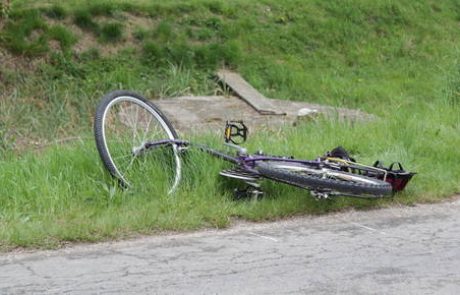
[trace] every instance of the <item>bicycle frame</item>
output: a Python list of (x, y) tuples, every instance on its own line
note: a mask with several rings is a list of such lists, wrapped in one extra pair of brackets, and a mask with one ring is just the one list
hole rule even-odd
[[(166, 139), (164, 140), (144, 143), (142, 147), (136, 148), (133, 152), (134, 155), (139, 154), (148, 149), (160, 147), (166, 145), (175, 145), (179, 147), (179, 149), (183, 148), (194, 147), (213, 156), (235, 164), (237, 164), (246, 169), (251, 170), (254, 168), (256, 162), (261, 161), (267, 161), (291, 163), (302, 165), (313, 165), (319, 167), (324, 166), (326, 162), (323, 161), (319, 158), (315, 160), (304, 160), (282, 157), (262, 155), (249, 155), (244, 152), (235, 157), (219, 150), (214, 149), (202, 144), (198, 144), (183, 140), (173, 139)], [(327, 157), (326, 160), (331, 162), (344, 163), (352, 169), (364, 169), (384, 173), (386, 179), (386, 172), (385, 170), (335, 158)], [(240, 152), (245, 149), (235, 145), (227, 144), (232, 147), (237, 148)]]
[[(299, 164), (299, 170), (305, 169), (301, 165), (317, 166), (317, 168), (326, 167), (338, 170), (346, 169), (351, 170), (358, 170), (373, 173), (377, 173), (383, 175), (383, 180), (386, 181), (387, 176), (387, 172), (386, 170), (349, 161), (338, 158), (331, 157), (319, 158), (315, 160), (304, 160), (282, 157), (259, 155), (248, 155), (245, 149), (233, 144), (225, 144), (231, 147), (238, 149), (240, 152), (237, 157), (232, 156), (224, 152), (214, 149), (202, 144), (198, 144), (183, 140), (173, 139), (167, 139), (158, 141), (145, 143), (140, 149), (144, 150), (147, 149), (159, 147), (165, 145), (175, 145), (181, 148), (195, 147), (199, 150), (207, 153), (214, 157), (233, 163), (250, 172), (259, 175), (260, 173), (254, 169), (256, 162), (261, 161), (281, 162), (293, 164)], [(135, 155), (138, 152), (132, 151)]]

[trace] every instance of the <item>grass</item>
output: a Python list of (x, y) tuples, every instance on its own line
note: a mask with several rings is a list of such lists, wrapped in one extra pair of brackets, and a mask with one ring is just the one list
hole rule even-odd
[(54, 4), (54, 5), (44, 10), (47, 17), (55, 19), (62, 20), (66, 18), (67, 16), (67, 11), (61, 6), (57, 4)]
[[(243, 0), (229, 2), (200, 0), (186, 1), (169, 0), (154, 4), (149, 1), (37, 1), (32, 8), (29, 1), (16, 0), (0, 34), (0, 49), (16, 63), (0, 68), (0, 229), (0, 248), (7, 250), (18, 246), (55, 248), (67, 241), (96, 241), (167, 230), (189, 230), (204, 227), (226, 227), (234, 217), (255, 220), (271, 220), (301, 214), (318, 214), (350, 208), (364, 208), (439, 201), (460, 191), (460, 151), (460, 90), (459, 37), (456, 30), (460, 9), (455, 1), (416, 3), (412, 1), (272, 1), (254, 2)], [(232, 200), (231, 193), (234, 183), (226, 182), (218, 176), (222, 163), (200, 155), (190, 154), (186, 166), (186, 179), (177, 195), (171, 198), (155, 190), (155, 183), (138, 178), (143, 184), (125, 192), (118, 191), (101, 167), (92, 138), (91, 127), (95, 106), (103, 94), (114, 89), (131, 89), (153, 98), (190, 94), (213, 94), (218, 87), (208, 76), (224, 65), (236, 69), (253, 85), (267, 96), (361, 109), (379, 116), (379, 120), (367, 124), (322, 120), (273, 133), (251, 134), (248, 146), (251, 151), (261, 148), (272, 154), (284, 154), (311, 159), (340, 144), (361, 161), (370, 164), (377, 158), (385, 162), (400, 161), (407, 168), (418, 173), (405, 192), (391, 200), (372, 202), (341, 198), (323, 202), (314, 201), (307, 192), (266, 182), (267, 197), (257, 202)], [(48, 142), (77, 136), (83, 140), (36, 149)], [(198, 139), (219, 147), (220, 139), (209, 135)]]
[[(107, 175), (99, 161), (91, 134), (76, 142), (63, 145), (52, 145), (44, 150), (28, 152), (18, 157), (5, 157), (0, 163), (2, 169), (0, 195), (1, 215), (0, 232), (1, 248), (6, 250), (17, 246), (55, 248), (68, 241), (96, 241), (125, 237), (138, 233), (191, 230), (206, 227), (226, 228), (235, 217), (254, 221), (269, 220), (303, 214), (319, 214), (353, 208), (369, 209), (394, 204), (412, 204), (416, 202), (431, 202), (450, 195), (460, 187), (456, 181), (460, 176), (460, 170), (455, 159), (460, 156), (457, 150), (452, 153), (450, 146), (459, 141), (459, 137), (452, 138), (447, 126), (431, 125), (420, 126), (418, 120), (399, 120), (354, 125), (323, 120), (284, 130), (276, 134), (263, 132), (251, 136), (247, 146), (251, 151), (261, 147), (273, 154), (292, 155), (297, 157), (312, 158), (322, 154), (326, 148), (341, 144), (348, 147), (359, 160), (369, 164), (377, 158), (387, 163), (397, 159), (419, 173), (408, 187), (406, 192), (391, 199), (372, 201), (341, 198), (317, 202), (306, 191), (268, 182), (263, 183), (267, 197), (256, 202), (249, 200), (234, 201), (231, 190), (237, 185), (218, 176), (218, 172), (226, 166), (222, 162), (192, 150), (185, 157), (184, 178), (177, 194), (170, 196), (165, 194), (152, 166), (135, 179), (133, 188), (125, 191), (119, 190), (116, 185)], [(193, 140), (220, 147), (220, 136), (206, 135)], [(410, 131), (419, 131), (402, 141), (397, 129), (403, 122)], [(446, 107), (440, 117), (457, 115)], [(376, 137), (386, 139), (372, 144)], [(444, 146), (439, 146), (438, 142), (446, 142)], [(388, 130), (394, 130), (389, 136)], [(434, 136), (437, 140), (428, 140)]]
[(122, 24), (113, 22), (114, 23), (109, 23), (102, 26), (100, 30), (100, 37), (103, 42), (116, 42), (121, 40), (123, 35), (123, 28)]
[(8, 48), (11, 52), (19, 54), (26, 54), (31, 56), (36, 55), (40, 55), (48, 50), (48, 46), (46, 37), (43, 33), (47, 28), (46, 24), (38, 13), (39, 12), (29, 11), (16, 18), (12, 17), (13, 20), (9, 21), (5, 27), (5, 31), (1, 36), (1, 40), (3, 45)]
[(76, 25), (82, 29), (85, 30), (95, 33), (99, 32), (99, 26), (93, 19), (91, 14), (86, 10), (79, 10), (75, 12), (74, 18), (73, 20)]

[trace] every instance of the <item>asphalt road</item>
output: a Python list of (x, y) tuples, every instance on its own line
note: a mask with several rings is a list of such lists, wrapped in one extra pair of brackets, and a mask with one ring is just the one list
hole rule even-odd
[(393, 208), (363, 212), (349, 212), (317, 217), (306, 217), (271, 223), (257, 224), (241, 223), (228, 230), (211, 230), (187, 234), (164, 235), (114, 243), (106, 243), (94, 245), (79, 245), (56, 251), (43, 251), (32, 253), (12, 253), (0, 255), (0, 294), (348, 294), (460, 294), (460, 200), (440, 204)]

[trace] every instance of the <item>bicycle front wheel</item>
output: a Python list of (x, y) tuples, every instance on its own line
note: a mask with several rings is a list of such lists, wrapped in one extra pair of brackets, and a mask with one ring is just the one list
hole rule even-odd
[(135, 93), (127, 91), (116, 91), (105, 95), (97, 108), (94, 124), (95, 139), (98, 151), (104, 165), (113, 177), (117, 179), (120, 185), (125, 188), (137, 183), (151, 182), (156, 186), (162, 186), (168, 193), (172, 193), (178, 186), (181, 175), (181, 161), (178, 146), (174, 144), (165, 145), (161, 147), (143, 150), (144, 143), (178, 138), (177, 134), (169, 121), (161, 111), (152, 103), (143, 97)]
[(326, 168), (320, 168), (303, 164), (294, 163), (288, 162), (268, 161), (266, 162), (260, 162), (256, 164), (256, 169), (265, 177), (273, 180), (316, 191), (328, 193), (339, 194), (346, 196), (365, 197), (370, 198), (386, 196), (392, 194), (392, 188), (390, 184), (381, 180), (360, 175)]

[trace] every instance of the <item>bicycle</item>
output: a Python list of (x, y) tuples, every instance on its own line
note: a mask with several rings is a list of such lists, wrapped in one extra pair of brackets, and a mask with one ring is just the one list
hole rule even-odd
[[(390, 182), (393, 172), (382, 167), (375, 167), (356, 163), (346, 155), (337, 155), (331, 153), (313, 160), (296, 159), (292, 157), (267, 155), (261, 152), (250, 154), (240, 144), (246, 140), (248, 130), (242, 121), (228, 121), (225, 130), (225, 144), (237, 151), (235, 155), (211, 148), (205, 145), (180, 139), (172, 124), (156, 105), (135, 92), (121, 90), (106, 94), (98, 105), (94, 122), (94, 129), (97, 149), (105, 167), (124, 189), (130, 186), (130, 177), (133, 171), (142, 167), (147, 161), (154, 162), (161, 161), (160, 170), (171, 176), (163, 178), (168, 182), (168, 194), (175, 193), (181, 180), (183, 154), (191, 147), (232, 164), (232, 168), (221, 171), (219, 175), (243, 181), (247, 186), (246, 190), (237, 192), (257, 196), (262, 194), (260, 180), (266, 179), (309, 190), (315, 198), (327, 198), (335, 196), (345, 196), (371, 198), (390, 196), (396, 191), (402, 190), (414, 173), (402, 171), (398, 175), (403, 175), (405, 184), (398, 188)], [(150, 154), (157, 154), (155, 158), (149, 158)]]

